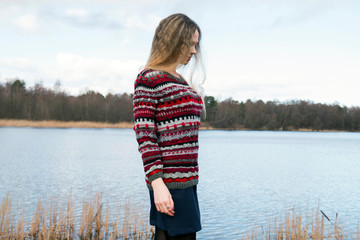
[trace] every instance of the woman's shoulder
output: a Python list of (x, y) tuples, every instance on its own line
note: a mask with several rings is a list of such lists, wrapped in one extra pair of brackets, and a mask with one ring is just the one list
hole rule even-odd
[(154, 85), (161, 84), (161, 85), (165, 84), (176, 83), (181, 83), (185, 82), (185, 80), (178, 78), (175, 77), (169, 73), (165, 71), (161, 70), (149, 69), (150, 68), (141, 70), (137, 77), (136, 81), (145, 84)]
[(140, 71), (135, 82), (135, 88), (139, 87), (140, 86), (152, 89), (156, 89), (159, 87), (164, 85), (169, 80), (167, 75), (163, 71), (151, 69), (144, 69)]
[(167, 76), (164, 71), (151, 69), (147, 68), (146, 68), (142, 70), (141, 71), (138, 75), (138, 78), (141, 78), (139, 77), (149, 80), (153, 80), (158, 79), (163, 77), (167, 77)]

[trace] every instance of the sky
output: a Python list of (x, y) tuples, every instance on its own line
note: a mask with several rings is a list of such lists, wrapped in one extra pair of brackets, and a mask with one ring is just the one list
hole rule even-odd
[(174, 13), (185, 13), (200, 26), (202, 33), (201, 45), (206, 76), (206, 80), (203, 86), (204, 94), (213, 96), (220, 101), (229, 98), (240, 101), (252, 100), (275, 101), (305, 100), (319, 103), (344, 105), (349, 107), (360, 106), (360, 1), (356, 0), (215, 0), (75, 0), (0, 0), (0, 84), (16, 78), (24, 80), (29, 88), (40, 82), (46, 87), (53, 89), (56, 82), (60, 81), (62, 89), (72, 95), (77, 95), (92, 89), (103, 94), (132, 93), (135, 79), (149, 57), (153, 35), (160, 20)]

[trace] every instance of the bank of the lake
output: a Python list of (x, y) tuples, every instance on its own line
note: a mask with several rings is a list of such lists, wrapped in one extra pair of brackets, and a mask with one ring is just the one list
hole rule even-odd
[[(154, 226), (150, 226), (148, 220), (148, 216), (139, 206), (135, 206), (129, 201), (123, 203), (119, 203), (118, 209), (111, 209), (102, 201), (102, 193), (95, 196), (89, 196), (83, 203), (81, 208), (75, 205), (71, 195), (66, 197), (66, 200), (60, 199), (52, 200), (50, 204), (46, 204), (39, 200), (36, 205), (36, 209), (32, 214), (31, 222), (24, 221), (24, 213), (20, 214), (14, 212), (11, 206), (16, 205), (7, 195), (0, 200), (0, 237), (6, 239), (117, 239), (133, 239), (154, 240)], [(332, 223), (328, 217), (318, 208), (306, 213), (300, 212), (295, 209), (284, 213), (283, 217), (270, 219), (266, 226), (259, 226), (253, 225), (242, 234), (234, 235), (233, 239), (245, 240), (266, 239), (293, 239), (300, 240), (311, 239), (315, 240), (332, 239), (344, 239), (349, 237), (352, 239), (359, 239), (360, 234), (359, 229), (356, 233), (349, 234), (343, 231), (339, 223), (339, 218)], [(124, 213), (121, 217), (110, 214), (113, 212), (117, 213), (123, 211)], [(220, 239), (227, 239), (228, 235), (225, 231)], [(213, 239), (210, 233), (209, 236), (201, 239)]]
[[(103, 122), (81, 121), (67, 121), (45, 120), (37, 121), (29, 120), (7, 119), (0, 119), (0, 127), (25, 127), (48, 128), (116, 128), (133, 128), (134, 124), (131, 122), (125, 122), (113, 123)], [(211, 127), (209, 123), (203, 122), (205, 123), (201, 123), (200, 129), (203, 130), (253, 130), (246, 128), (241, 127), (231, 128), (217, 128)], [(331, 130), (315, 130), (306, 128), (294, 129), (290, 129), (285, 130), (288, 131), (313, 132), (345, 132), (347, 131)], [(279, 129), (275, 131), (282, 131), (282, 129)], [(265, 128), (263, 131), (267, 131)]]
[(46, 120), (38, 121), (26, 120), (4, 119), (0, 119), (0, 127), (26, 127), (49, 128), (131, 128), (133, 127), (133, 123), (128, 122), (112, 123), (101, 122), (79, 121), (64, 121)]

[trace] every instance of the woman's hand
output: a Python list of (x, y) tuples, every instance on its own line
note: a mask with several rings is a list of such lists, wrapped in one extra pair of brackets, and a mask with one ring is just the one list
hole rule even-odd
[(174, 211), (174, 203), (172, 199), (172, 197), (168, 189), (161, 178), (156, 178), (158, 179), (153, 180), (151, 184), (154, 192), (154, 202), (156, 206), (157, 211), (164, 213), (170, 216), (174, 216), (175, 212)]

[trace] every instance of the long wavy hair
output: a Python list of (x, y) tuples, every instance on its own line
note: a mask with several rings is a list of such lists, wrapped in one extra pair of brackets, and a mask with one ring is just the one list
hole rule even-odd
[[(202, 85), (205, 81), (206, 75), (203, 67), (200, 43), (202, 35), (200, 27), (191, 19), (183, 13), (177, 13), (169, 16), (161, 21), (156, 29), (152, 44), (151, 52), (145, 68), (157, 70), (166, 70), (166, 66), (174, 64), (177, 62), (183, 62), (188, 57), (192, 41), (193, 35), (197, 29), (199, 33), (199, 43), (195, 46), (196, 52), (193, 57), (196, 61), (191, 61), (186, 66), (179, 63), (178, 68), (182, 68), (181, 70), (187, 71), (188, 68), (191, 68), (188, 74), (190, 83), (189, 85), (195, 89), (198, 93), (204, 97)], [(198, 65), (202, 65), (203, 75), (199, 74), (195, 83), (194, 74), (195, 71), (198, 67)]]

